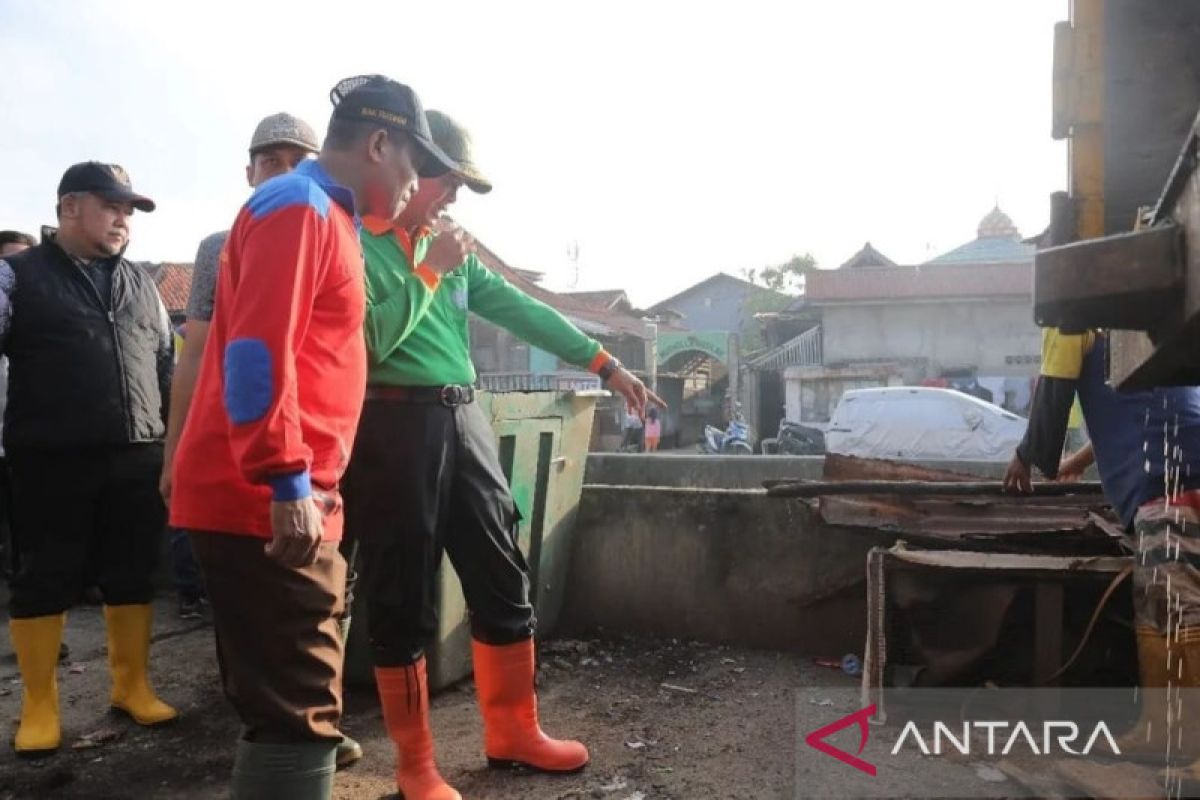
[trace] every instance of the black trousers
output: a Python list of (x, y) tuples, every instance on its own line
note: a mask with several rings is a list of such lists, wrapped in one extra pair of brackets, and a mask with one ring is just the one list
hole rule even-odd
[(5, 457), (0, 456), (0, 577), (6, 580), (15, 572), (17, 564), (12, 543), (11, 518), (11, 490), (8, 463)]
[(58, 614), (70, 607), (90, 582), (96, 583), (106, 605), (146, 604), (153, 598), (153, 576), (160, 550), (166, 514), (157, 486), (164, 453), (160, 444), (133, 445), (63, 450), (11, 450), (7, 453), (11, 476), (13, 545), (18, 567), (11, 582), (11, 617), (24, 618)]
[(527, 564), (516, 543), (518, 513), (500, 466), (493, 430), (475, 403), (449, 408), (438, 404), (369, 399), (365, 404), (344, 486), (346, 521), (343, 554), (357, 550), (358, 581), (354, 591), (367, 599), (368, 634), (376, 666), (401, 666), (417, 660), (437, 633), (436, 573), (445, 551), (459, 576), (470, 613), (472, 636), (488, 644), (503, 645), (530, 638), (535, 626)]

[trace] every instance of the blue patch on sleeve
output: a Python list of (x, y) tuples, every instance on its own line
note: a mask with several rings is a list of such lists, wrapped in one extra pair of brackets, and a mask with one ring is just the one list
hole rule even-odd
[(311, 477), (308, 469), (302, 472), (272, 477), (268, 482), (272, 489), (274, 501), (285, 502), (298, 500), (312, 495)]
[(244, 424), (257, 421), (265, 416), (273, 401), (272, 356), (265, 343), (258, 339), (237, 339), (227, 345), (225, 353), (225, 373), (224, 402), (231, 421), (235, 424)]
[(306, 176), (291, 173), (276, 177), (260, 185), (247, 203), (251, 215), (259, 218), (287, 207), (298, 205), (306, 205), (314, 209), (322, 219), (327, 217), (331, 202), (330, 197), (317, 182)]

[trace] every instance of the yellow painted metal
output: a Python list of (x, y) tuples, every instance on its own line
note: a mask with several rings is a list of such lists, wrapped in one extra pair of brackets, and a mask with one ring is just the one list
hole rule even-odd
[(1080, 238), (1093, 238), (1105, 235), (1104, 188), (1104, 105), (1105, 101), (1104, 24), (1106, 0), (1072, 0), (1071, 7), (1072, 32), (1070, 50), (1074, 78), (1072, 96), (1068, 102), (1071, 125), (1069, 181), (1071, 197), (1075, 200), (1078, 213), (1077, 231)]

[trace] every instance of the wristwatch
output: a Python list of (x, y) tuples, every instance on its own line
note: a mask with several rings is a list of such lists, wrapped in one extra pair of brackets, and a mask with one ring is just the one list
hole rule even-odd
[(609, 380), (618, 370), (622, 369), (623, 366), (617, 358), (611, 357), (598, 371), (598, 376), (604, 381)]

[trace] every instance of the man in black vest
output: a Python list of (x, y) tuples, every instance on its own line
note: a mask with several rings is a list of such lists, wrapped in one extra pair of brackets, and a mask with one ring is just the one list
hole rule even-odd
[(11, 363), (3, 438), (12, 474), (14, 547), (20, 567), (11, 582), (10, 631), (24, 685), (21, 718), (14, 745), (20, 755), (54, 752), (61, 740), (55, 667), (67, 608), (90, 580), (99, 587), (105, 604), (113, 706), (145, 726), (168, 722), (177, 712), (155, 696), (148, 679), (152, 576), (164, 528), (165, 510), (157, 490), (173, 347), (169, 318), (149, 274), (123, 258), (133, 211), (153, 211), (154, 202), (134, 192), (126, 172), (120, 166), (88, 162), (69, 167), (58, 186), (58, 231), (34, 247), (0, 261), (0, 345)]

